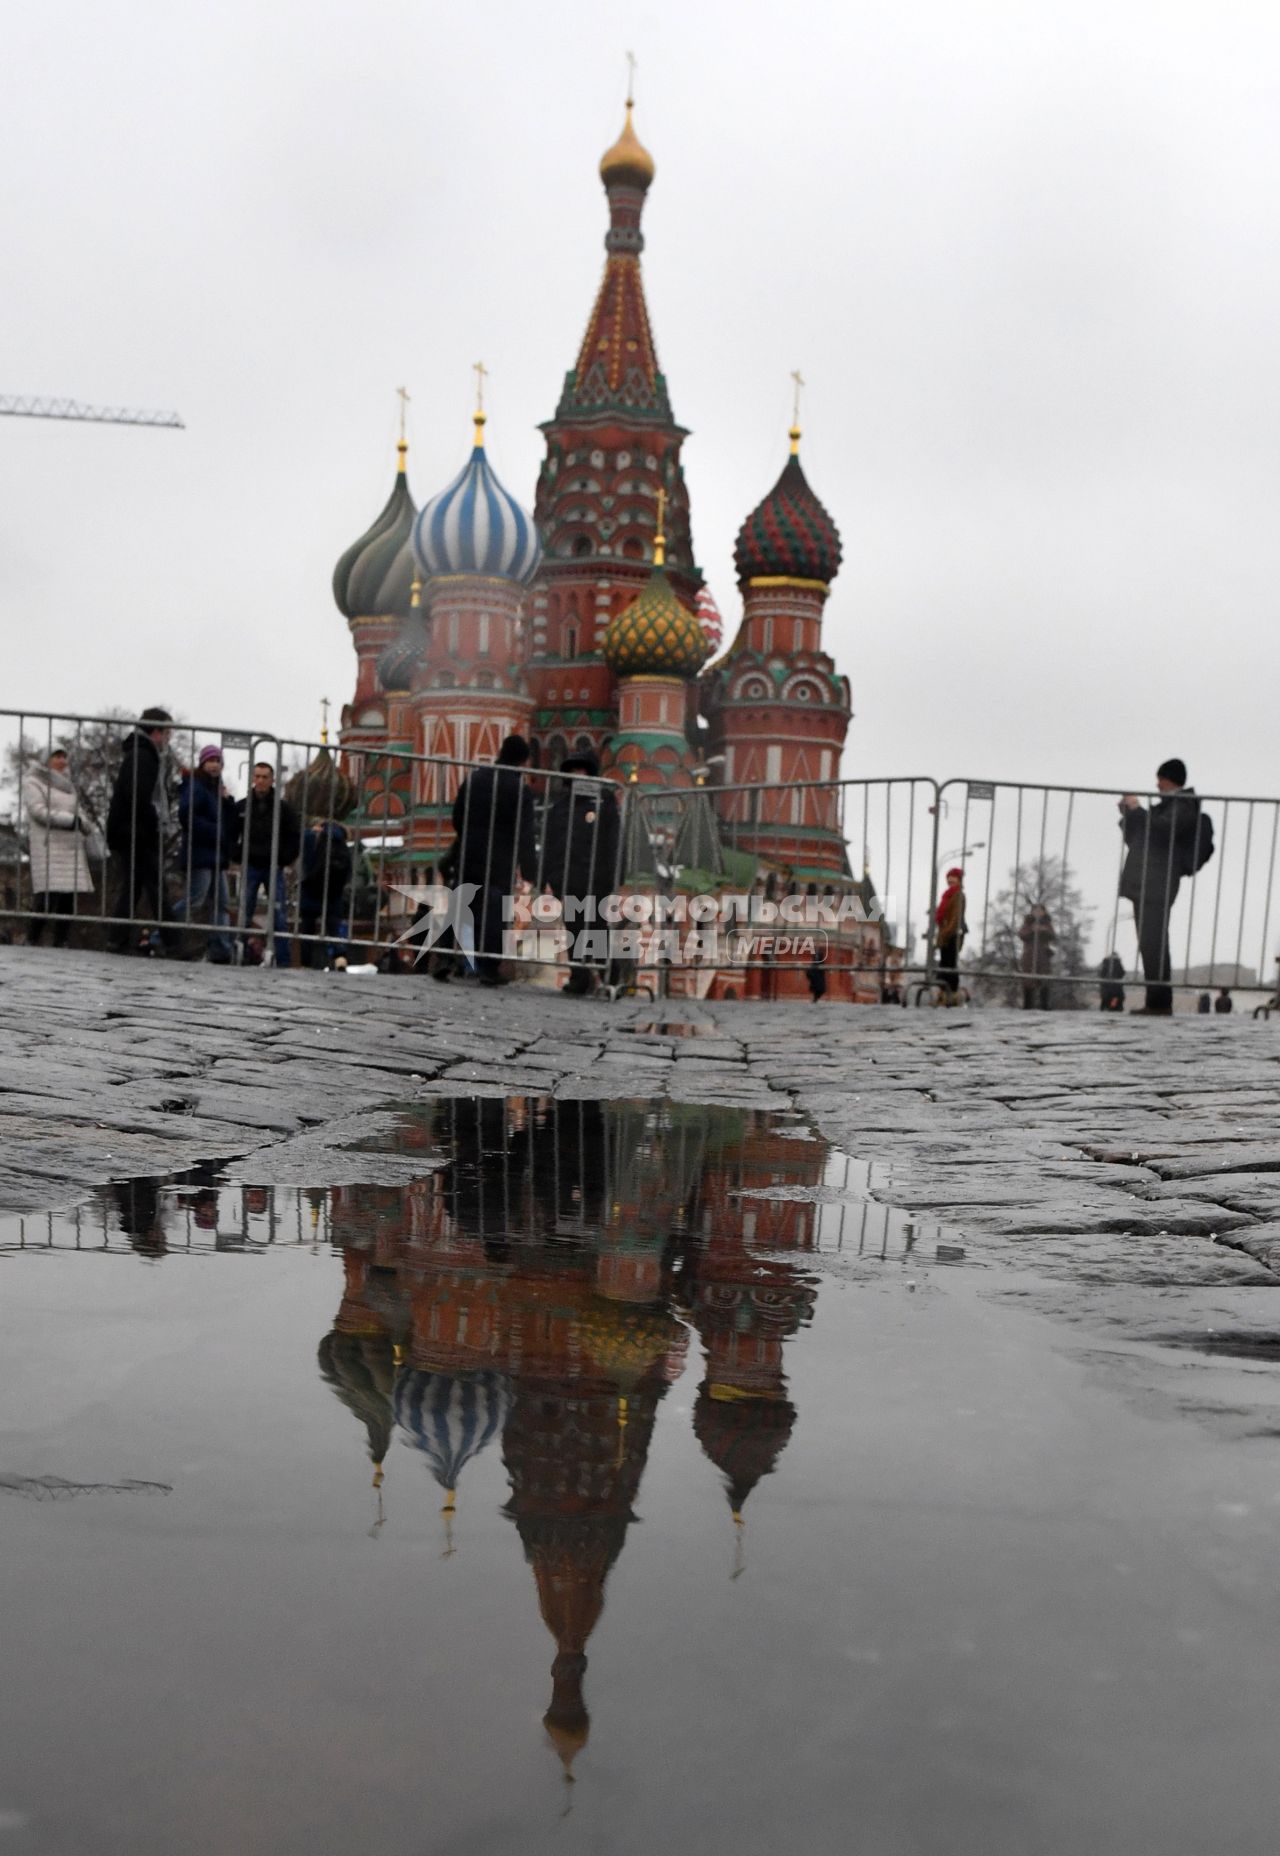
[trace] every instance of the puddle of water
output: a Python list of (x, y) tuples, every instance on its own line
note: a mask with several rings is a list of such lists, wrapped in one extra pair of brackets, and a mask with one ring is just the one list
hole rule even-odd
[[(989, 1330), (962, 1294), (962, 1318), (981, 1325), (946, 1343), (937, 1298), (900, 1295), (915, 1257), (931, 1262), (945, 1228), (922, 1223), (868, 1198), (888, 1174), (831, 1148), (792, 1116), (649, 1102), (454, 1099), (406, 1109), (394, 1145), (423, 1157), (409, 1185), (302, 1190), (232, 1186), (210, 1168), (97, 1192), (79, 1212), (0, 1224), (0, 1605), (7, 1617), (0, 1801), (24, 1826), (22, 1848), (53, 1856), (302, 1856), (318, 1849), (468, 1853), (646, 1849), (683, 1829), (709, 1853), (754, 1847), (797, 1830), (814, 1851), (844, 1850), (852, 1812), (868, 1813), (873, 1844), (923, 1848), (957, 1806), (985, 1853), (1036, 1845), (1041, 1819), (1014, 1811), (1002, 1773), (1060, 1746), (1065, 1777), (1079, 1770), (1078, 1736), (1118, 1731), (1086, 1670), (1071, 1668), (1080, 1630), (1037, 1612), (1047, 1547), (1107, 1646), (1120, 1627), (1101, 1596), (1093, 1535), (1067, 1518), (1095, 1498), (1093, 1447), (1079, 1450), (1085, 1481), (1020, 1513), (1046, 1473), (1034, 1412), (1044, 1363), (1036, 1357), (1012, 1397), (1019, 1424), (1003, 1432), (987, 1408)], [(918, 1778), (917, 1730), (950, 1746), (951, 1797)], [(993, 1730), (986, 1711), (1007, 1684), (984, 1669), (970, 1691), (979, 1623), (991, 1667), (1011, 1670), (1008, 1707)], [(1026, 1705), (1028, 1669), (1051, 1668), (1062, 1711)], [(1003, 1749), (988, 1801), (981, 1787), (994, 1736)]]

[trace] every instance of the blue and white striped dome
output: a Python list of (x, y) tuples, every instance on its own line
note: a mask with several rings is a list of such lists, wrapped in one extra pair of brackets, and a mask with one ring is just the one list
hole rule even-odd
[(477, 417), (476, 443), (469, 461), (456, 478), (419, 511), (413, 527), (413, 549), (424, 575), (476, 574), (527, 583), (537, 571), (542, 551), (533, 520), (507, 492), (487, 461), (482, 438), (482, 416)]
[(455, 1489), (462, 1468), (501, 1431), (511, 1404), (510, 1384), (503, 1374), (487, 1370), (451, 1374), (404, 1368), (397, 1374), (391, 1400), (395, 1420), (410, 1442), (426, 1456), (436, 1481), (447, 1491)]

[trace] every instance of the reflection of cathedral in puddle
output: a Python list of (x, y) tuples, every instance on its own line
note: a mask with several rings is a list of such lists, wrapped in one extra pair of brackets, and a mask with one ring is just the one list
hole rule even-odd
[(541, 1614), (556, 1644), (546, 1728), (567, 1769), (588, 1735), (583, 1685), (587, 1642), (603, 1610), (606, 1580), (626, 1541), (660, 1402), (684, 1367), (690, 1318), (705, 1348), (706, 1369), (695, 1405), (695, 1434), (723, 1475), (736, 1524), (752, 1487), (775, 1466), (796, 1421), (783, 1371), (782, 1344), (808, 1317), (815, 1294), (810, 1280), (773, 1252), (812, 1248), (817, 1208), (801, 1199), (751, 1201), (752, 1188), (817, 1185), (826, 1153), (820, 1142), (789, 1138), (753, 1112), (656, 1105), (515, 1100), (446, 1101), (436, 1109), (435, 1138), (448, 1163), (407, 1188), (334, 1190), (333, 1241), (343, 1246), (345, 1290), (334, 1328), (320, 1345), (320, 1371), (367, 1430), (376, 1487), (395, 1432), (424, 1456), (444, 1494), (447, 1552), (464, 1465), (497, 1438), (511, 1486), (507, 1507), (533, 1571)]

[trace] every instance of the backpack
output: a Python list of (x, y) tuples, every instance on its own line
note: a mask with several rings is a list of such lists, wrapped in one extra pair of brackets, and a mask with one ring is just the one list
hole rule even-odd
[(1213, 857), (1215, 849), (1214, 827), (1210, 816), (1201, 812), (1198, 818), (1194, 843), (1189, 849), (1189, 874), (1193, 875), (1201, 870)]

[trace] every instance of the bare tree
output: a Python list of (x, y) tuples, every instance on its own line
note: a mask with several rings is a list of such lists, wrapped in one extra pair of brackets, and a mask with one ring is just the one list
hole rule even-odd
[[(966, 953), (963, 963), (966, 984), (977, 999), (1013, 1005), (1021, 1003), (1023, 982), (1021, 926), (1033, 904), (1044, 904), (1053, 926), (1051, 976), (1083, 976), (1090, 973), (1088, 943), (1094, 910), (1086, 906), (1070, 866), (1060, 857), (1047, 857), (1043, 860), (1019, 865), (1009, 873), (1008, 884), (994, 899), (985, 946)], [(1062, 1007), (1081, 1007), (1089, 1003), (1086, 989), (1078, 986), (1055, 986), (1055, 1002)]]

